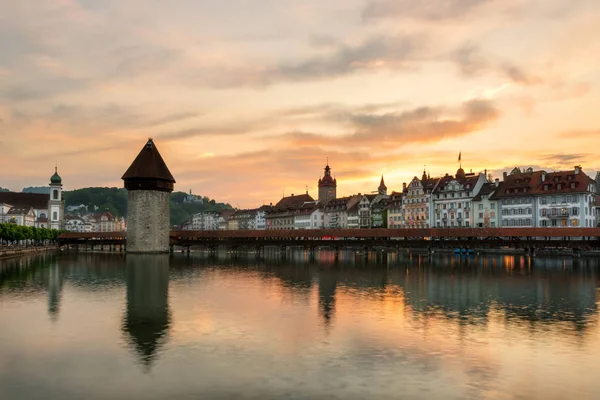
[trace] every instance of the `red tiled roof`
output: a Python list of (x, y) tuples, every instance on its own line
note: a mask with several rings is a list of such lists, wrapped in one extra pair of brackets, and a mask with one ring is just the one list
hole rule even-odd
[(276, 204), (276, 207), (281, 208), (300, 207), (306, 202), (314, 202), (314, 199), (308, 194), (303, 194), (301, 195), (295, 195), (284, 197)]
[(28, 193), (8, 192), (0, 192), (0, 203), (8, 204), (18, 208), (31, 207), (35, 209), (47, 209), (50, 198), (49, 194)]
[(583, 192), (587, 192), (589, 183), (596, 183), (590, 177), (581, 170), (577, 173), (574, 169), (570, 171), (563, 171), (548, 173), (543, 181), (540, 181), (535, 191), (536, 194), (564, 193)]

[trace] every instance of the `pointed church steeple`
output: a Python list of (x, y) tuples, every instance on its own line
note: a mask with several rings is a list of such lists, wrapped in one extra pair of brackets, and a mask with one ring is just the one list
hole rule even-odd
[(384, 178), (382, 174), (380, 184), (378, 190), (378, 191), (380, 195), (386, 195), (387, 193), (387, 188), (384, 182)]

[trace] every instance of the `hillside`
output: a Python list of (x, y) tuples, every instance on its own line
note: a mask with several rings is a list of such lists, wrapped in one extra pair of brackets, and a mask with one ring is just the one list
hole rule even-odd
[[(108, 210), (115, 216), (126, 216), (127, 210), (127, 191), (122, 188), (111, 188), (92, 187), (64, 192), (65, 208), (83, 205), (87, 207), (79, 211), (73, 211), (70, 213), (83, 213)], [(183, 192), (172, 192), (171, 197), (170, 211), (172, 225), (180, 225), (193, 214), (204, 211), (212, 211), (232, 208), (229, 204), (219, 203), (214, 200), (207, 197), (202, 198), (202, 203), (184, 203), (187, 194)]]

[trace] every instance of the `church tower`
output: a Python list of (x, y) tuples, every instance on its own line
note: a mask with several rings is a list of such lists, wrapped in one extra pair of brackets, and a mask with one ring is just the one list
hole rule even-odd
[(48, 211), (49, 213), (48, 218), (49, 222), (48, 227), (52, 229), (62, 229), (64, 214), (64, 203), (62, 195), (62, 179), (57, 171), (57, 167), (55, 167), (55, 173), (50, 179), (50, 197)]
[(326, 204), (329, 200), (336, 199), (336, 195), (337, 183), (336, 179), (332, 178), (331, 173), (331, 169), (327, 163), (327, 164), (324, 170), (324, 176), (318, 180), (318, 201), (322, 204)]
[(170, 194), (174, 188), (175, 180), (169, 170), (157, 149), (152, 139), (150, 138), (123, 176), (124, 185), (128, 192), (127, 213), (127, 241), (126, 248), (128, 253), (164, 253), (169, 251), (170, 207)]
[(387, 187), (384, 182), (384, 178), (383, 175), (382, 175), (379, 187), (378, 186), (378, 191), (379, 195), (383, 195), (383, 196), (387, 195)]

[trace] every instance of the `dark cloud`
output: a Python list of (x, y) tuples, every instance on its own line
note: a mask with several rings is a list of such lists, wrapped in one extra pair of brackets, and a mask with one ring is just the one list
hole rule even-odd
[(345, 45), (340, 45), (329, 55), (315, 58), (295, 64), (284, 64), (270, 72), (269, 76), (276, 80), (307, 80), (336, 77), (346, 75), (358, 70), (375, 69), (383, 68), (388, 69), (401, 69), (406, 68), (418, 59), (418, 53), (426, 43), (425, 38), (421, 36), (397, 36), (393, 37), (373, 37), (355, 46)]
[(467, 77), (474, 77), (490, 71), (500, 74), (506, 77), (516, 84), (526, 86), (542, 83), (542, 79), (535, 75), (529, 73), (522, 68), (517, 66), (512, 63), (483, 53), (480, 48), (472, 43), (467, 43), (450, 53), (449, 59), (457, 65), (461, 74)]
[(429, 44), (426, 36), (420, 35), (398, 35), (396, 36), (378, 36), (369, 38), (357, 44), (338, 44), (329, 46), (325, 54), (304, 60), (282, 63), (277, 66), (265, 66), (221, 67), (217, 69), (207, 67), (195, 70), (185, 75), (184, 80), (195, 85), (206, 86), (220, 89), (246, 86), (258, 88), (284, 82), (314, 81), (345, 76), (358, 71), (369, 70), (401, 70), (415, 67), (418, 62), (422, 60), (423, 52)]
[(473, 100), (465, 103), (455, 110), (439, 107), (421, 107), (398, 113), (372, 114), (357, 114), (349, 116), (349, 120), (356, 129), (355, 133), (348, 138), (349, 142), (362, 143), (376, 142), (380, 145), (391, 144), (398, 145), (409, 142), (423, 142), (438, 141), (448, 137), (462, 136), (483, 129), (499, 117), (499, 112), (492, 101), (485, 100)]
[(462, 18), (484, 4), (492, 2), (496, 0), (428, 0), (424, 1), (406, 0), (372, 0), (367, 3), (362, 15), (364, 20), (368, 20), (386, 18), (411, 18), (415, 19), (436, 21), (458, 19)]
[(567, 166), (572, 167), (576, 165), (582, 164), (582, 161), (587, 159), (591, 155), (584, 153), (577, 153), (575, 154), (553, 154), (542, 157), (542, 160), (546, 161), (551, 162), (553, 166), (559, 165), (560, 166)]
[(473, 44), (468, 43), (452, 52), (450, 56), (451, 61), (455, 62), (463, 76), (471, 76), (478, 75), (483, 70), (489, 68), (489, 62), (483, 55), (478, 47)]

